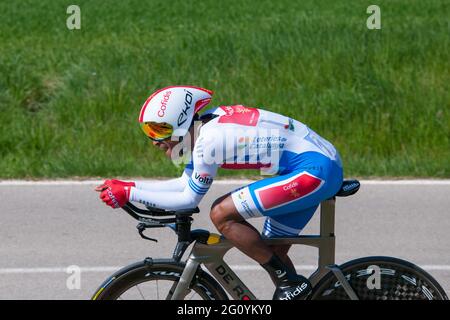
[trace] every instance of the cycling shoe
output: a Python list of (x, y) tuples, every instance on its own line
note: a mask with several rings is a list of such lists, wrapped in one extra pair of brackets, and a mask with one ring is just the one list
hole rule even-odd
[(273, 296), (273, 300), (303, 300), (307, 298), (312, 291), (312, 286), (308, 279), (302, 276), (298, 275), (295, 277), (291, 278), (284, 281), (277, 287)]

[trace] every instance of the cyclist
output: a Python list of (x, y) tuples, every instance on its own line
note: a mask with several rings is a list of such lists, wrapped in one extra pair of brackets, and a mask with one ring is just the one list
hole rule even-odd
[[(198, 112), (210, 102), (213, 92), (203, 88), (188, 86), (170, 86), (157, 91), (148, 98), (140, 112), (139, 121), (145, 134), (152, 140), (154, 145), (164, 151), (169, 158), (174, 154), (180, 142), (192, 145), (191, 159), (180, 178), (155, 183), (137, 182), (126, 182), (118, 180), (107, 180), (96, 190), (101, 191), (100, 198), (108, 205), (114, 208), (122, 207), (129, 201), (136, 201), (146, 205), (172, 210), (196, 207), (209, 189), (219, 167), (231, 169), (260, 169), (262, 173), (274, 175), (235, 190), (216, 199), (211, 208), (210, 217), (217, 229), (240, 250), (258, 262), (268, 272), (276, 287), (273, 299), (304, 299), (311, 291), (311, 285), (305, 276), (297, 275), (294, 265), (287, 254), (290, 246), (283, 245), (270, 247), (263, 243), (260, 232), (245, 220), (255, 217), (266, 217), (262, 234), (267, 237), (297, 236), (312, 217), (321, 201), (333, 196), (342, 185), (343, 173), (339, 154), (331, 143), (321, 137), (303, 123), (288, 117), (261, 109), (239, 105), (221, 106), (208, 111), (199, 116)], [(196, 130), (195, 119), (201, 123), (201, 127)], [(194, 138), (198, 130), (198, 138)]]

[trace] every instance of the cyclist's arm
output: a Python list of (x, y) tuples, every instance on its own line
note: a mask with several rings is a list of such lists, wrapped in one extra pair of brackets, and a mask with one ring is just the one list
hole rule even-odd
[[(131, 188), (130, 197), (130, 201), (136, 201), (144, 204), (148, 206), (156, 207), (164, 209), (176, 210), (196, 207), (208, 190), (212, 182), (212, 180), (217, 170), (216, 166), (207, 173), (204, 171), (200, 171), (194, 170), (185, 187), (182, 191), (151, 191), (135, 188)], [(206, 183), (199, 182), (204, 180)]]
[[(135, 188), (131, 188), (130, 195), (130, 201), (136, 201), (146, 205), (165, 209), (176, 210), (196, 207), (208, 190), (217, 172), (218, 166), (216, 163), (210, 164), (205, 163), (201, 152), (197, 152), (193, 151), (193, 168), (191, 174), (187, 180), (183, 189), (179, 191), (152, 191)], [(196, 150), (203, 150), (209, 146), (205, 146), (205, 142), (199, 137), (195, 146)], [(188, 171), (185, 171), (186, 176)]]

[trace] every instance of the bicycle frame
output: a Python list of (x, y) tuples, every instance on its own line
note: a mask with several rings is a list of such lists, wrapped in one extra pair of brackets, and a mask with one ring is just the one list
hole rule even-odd
[[(194, 276), (200, 264), (203, 264), (231, 297), (238, 300), (253, 300), (257, 299), (254, 295), (226, 263), (222, 257), (234, 246), (228, 240), (216, 234), (211, 234), (206, 244), (198, 242), (195, 242), (187, 260), (186, 265), (173, 294), (171, 298), (173, 300), (182, 299), (185, 295)], [(297, 237), (283, 238), (267, 238), (263, 241), (270, 245), (299, 244), (318, 248), (318, 267), (310, 277), (309, 279), (314, 287), (319, 282), (322, 277), (330, 271), (340, 273), (340, 270), (332, 270), (335, 263), (335, 236), (334, 232), (335, 224), (335, 197), (324, 201), (320, 204), (320, 235), (303, 235)]]

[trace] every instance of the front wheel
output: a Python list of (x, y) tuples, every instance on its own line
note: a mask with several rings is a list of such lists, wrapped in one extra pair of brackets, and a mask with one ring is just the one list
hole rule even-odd
[[(170, 299), (174, 291), (184, 269), (184, 264), (180, 263), (155, 262), (149, 263), (145, 260), (123, 268), (110, 277), (101, 285), (91, 299), (96, 300), (166, 300)], [(208, 274), (199, 268), (184, 298), (186, 300), (224, 300), (228, 299), (227, 295), (215, 280)]]
[[(339, 267), (352, 288), (360, 300), (448, 300), (446, 293), (433, 277), (421, 268), (409, 262), (400, 259), (389, 257), (367, 257), (350, 261)], [(350, 299), (343, 287), (332, 272), (330, 271), (319, 282), (314, 289), (311, 299), (316, 300), (348, 300)]]

